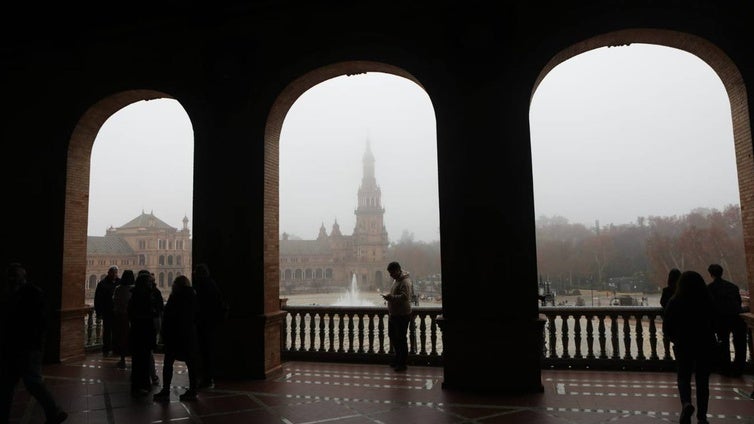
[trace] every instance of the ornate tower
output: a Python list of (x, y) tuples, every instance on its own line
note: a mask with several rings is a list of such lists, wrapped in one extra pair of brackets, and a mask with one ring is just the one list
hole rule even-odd
[(353, 235), (354, 241), (354, 256), (358, 262), (383, 262), (388, 244), (388, 235), (383, 223), (384, 211), (381, 201), (381, 191), (376, 181), (375, 174), (375, 159), (372, 153), (369, 141), (367, 140), (365, 153), (363, 157), (363, 175), (361, 184), (358, 191), (358, 205), (355, 211), (356, 217), (356, 223)]

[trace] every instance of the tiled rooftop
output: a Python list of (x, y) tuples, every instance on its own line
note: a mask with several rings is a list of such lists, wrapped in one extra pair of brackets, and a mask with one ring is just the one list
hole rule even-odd
[[(513, 396), (460, 393), (441, 388), (442, 368), (410, 367), (406, 373), (396, 373), (386, 366), (299, 362), (286, 362), (282, 377), (268, 381), (217, 381), (215, 388), (201, 392), (197, 401), (180, 403), (177, 398), (187, 384), (186, 368), (177, 362), (171, 403), (154, 403), (150, 398), (134, 398), (129, 394), (128, 371), (115, 368), (116, 359), (90, 355), (84, 362), (46, 366), (43, 371), (48, 385), (70, 416), (66, 423), (136, 423), (181, 422), (211, 424), (222, 423), (347, 424), (370, 423), (543, 423), (554, 424), (577, 423), (645, 423), (678, 422), (679, 402), (673, 373), (610, 372), (545, 370), (543, 374), (544, 393)], [(754, 379), (750, 374), (738, 379), (712, 375), (711, 382), (710, 423), (754, 423), (754, 401), (747, 396), (754, 387)], [(14, 403), (11, 423), (43, 423), (43, 415), (38, 405), (19, 384)], [(157, 355), (157, 362), (160, 373), (162, 356)]]

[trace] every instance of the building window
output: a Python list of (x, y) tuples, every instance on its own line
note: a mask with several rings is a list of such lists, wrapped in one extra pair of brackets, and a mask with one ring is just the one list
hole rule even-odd
[(167, 264), (169, 265), (173, 265), (173, 256), (171, 255), (170, 254), (167, 258)]
[(164, 240), (158, 240), (158, 249), (165, 249), (166, 247), (166, 241)]
[(292, 276), (292, 273), (290, 269), (286, 269), (284, 273), (284, 280), (288, 281), (291, 280)]
[(172, 286), (173, 282), (173, 274), (174, 273), (170, 272), (169, 271), (168, 276), (169, 285)]
[(161, 265), (165, 265), (165, 257), (164, 255), (160, 255), (158, 260), (158, 264)]
[(139, 249), (144, 250), (142, 249), (146, 249), (146, 244), (147, 246), (146, 240), (139, 240), (138, 243)]
[(184, 246), (183, 241), (181, 240), (177, 241), (176, 242), (176, 249), (179, 250), (183, 250)]
[(182, 258), (179, 254), (177, 257), (176, 255), (176, 264), (178, 265), (182, 265)]
[(96, 289), (97, 282), (97, 276), (95, 275), (91, 275), (89, 278), (88, 288), (92, 290)]
[(310, 269), (306, 269), (305, 274), (305, 278), (308, 280), (312, 279), (313, 275), (312, 270)]
[(298, 280), (301, 280), (303, 275), (301, 269), (296, 269), (294, 278)]
[(165, 274), (161, 272), (160, 274), (159, 272), (159, 287), (164, 287), (165, 285)]
[(323, 273), (322, 269), (317, 269), (315, 273), (315, 278), (318, 279), (322, 279), (323, 275)]
[(327, 268), (325, 272), (325, 278), (328, 279), (332, 279), (333, 277), (333, 273), (331, 268)]
[(168, 249), (171, 250), (173, 249), (173, 241), (171, 240), (169, 241), (168, 242)]
[(146, 265), (146, 255), (139, 255), (139, 265)]

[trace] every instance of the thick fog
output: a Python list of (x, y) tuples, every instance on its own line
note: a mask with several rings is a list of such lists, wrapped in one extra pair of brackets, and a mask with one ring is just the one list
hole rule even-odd
[[(598, 219), (601, 224), (634, 222), (638, 216), (683, 214), (696, 207), (720, 207), (739, 202), (729, 101), (719, 77), (704, 62), (689, 53), (669, 48), (636, 44), (626, 47), (604, 48), (584, 53), (556, 67), (547, 75), (533, 96), (530, 112), (536, 215), (559, 215), (591, 226)], [(352, 233), (363, 154), (368, 139), (376, 160), (376, 178), (382, 189), (385, 221), (390, 239), (395, 241), (406, 231), (413, 233), (416, 240), (431, 241), (440, 239), (437, 180), (436, 127), (433, 106), (425, 90), (408, 80), (382, 73), (338, 77), (313, 87), (297, 100), (285, 118), (280, 141), (280, 231), (304, 238), (315, 238), (322, 222), (329, 232), (336, 218), (345, 234)], [(109, 225), (120, 226), (143, 211), (151, 212), (169, 224), (179, 228), (184, 214), (191, 220), (193, 137), (190, 119), (177, 101), (165, 99), (133, 104), (113, 115), (102, 127), (93, 147), (90, 197), (89, 234), (101, 236)]]

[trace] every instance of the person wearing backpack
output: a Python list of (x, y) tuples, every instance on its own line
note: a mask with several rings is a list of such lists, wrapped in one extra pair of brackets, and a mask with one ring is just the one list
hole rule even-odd
[[(742, 375), (744, 368), (746, 356), (746, 338), (747, 326), (740, 314), (742, 313), (740, 289), (733, 283), (722, 278), (723, 268), (718, 264), (711, 264), (707, 269), (713, 280), (708, 286), (714, 309), (714, 328), (720, 343), (721, 357), (719, 361), (719, 370), (721, 374), (738, 377)], [(730, 337), (732, 333), (733, 339), (733, 345), (735, 353), (733, 362), (731, 364), (730, 353)]]

